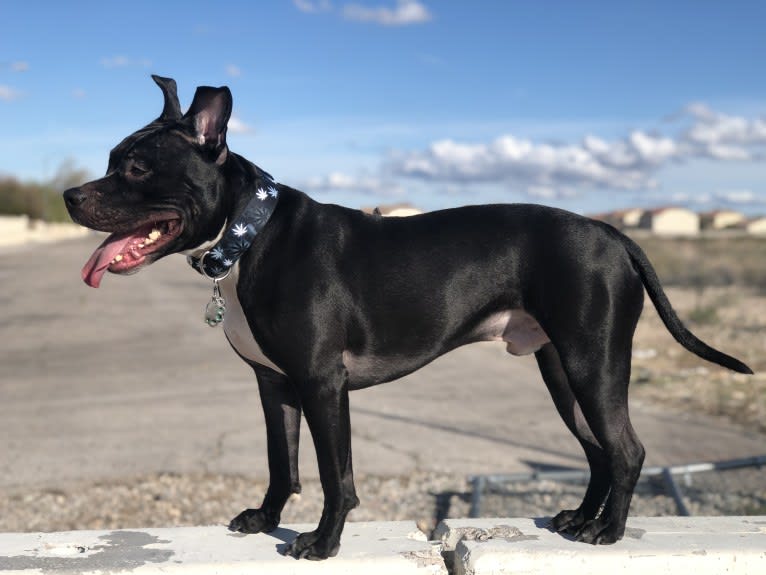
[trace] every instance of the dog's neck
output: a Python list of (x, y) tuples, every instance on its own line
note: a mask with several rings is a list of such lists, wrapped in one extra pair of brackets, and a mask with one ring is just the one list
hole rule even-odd
[[(226, 220), (216, 242), (200, 255), (190, 255), (187, 259), (190, 265), (200, 273), (212, 279), (218, 279), (226, 276), (239, 259), (252, 244), (256, 236), (265, 226), (277, 206), (279, 195), (279, 185), (273, 179), (271, 175), (235, 154), (231, 154), (227, 162), (237, 162), (240, 176), (235, 184), (230, 187), (236, 191), (231, 197), (231, 203)], [(243, 166), (248, 177), (241, 178)]]

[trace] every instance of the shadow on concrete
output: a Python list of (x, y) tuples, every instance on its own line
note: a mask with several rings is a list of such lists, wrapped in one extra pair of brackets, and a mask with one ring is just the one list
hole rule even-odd
[(527, 443), (515, 440), (508, 437), (501, 437), (477, 431), (463, 429), (450, 425), (426, 421), (406, 416), (385, 413), (361, 407), (354, 407), (352, 411), (358, 413), (391, 421), (406, 423), (440, 431), (451, 433), (465, 437), (470, 437), (504, 445), (532, 450), (551, 455), (572, 460), (582, 461), (583, 455), (579, 453), (573, 453), (566, 451), (548, 449), (534, 443)]

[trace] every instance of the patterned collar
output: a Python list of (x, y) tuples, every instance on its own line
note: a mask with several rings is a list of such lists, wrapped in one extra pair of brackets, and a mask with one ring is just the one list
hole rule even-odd
[(276, 185), (270, 175), (258, 169), (260, 177), (257, 182), (255, 194), (242, 211), (226, 229), (218, 242), (211, 248), (198, 257), (191, 255), (187, 257), (188, 263), (201, 274), (213, 280), (220, 280), (227, 276), (233, 266), (252, 244), (257, 234), (263, 229), (273, 213), (278, 202), (279, 193)]

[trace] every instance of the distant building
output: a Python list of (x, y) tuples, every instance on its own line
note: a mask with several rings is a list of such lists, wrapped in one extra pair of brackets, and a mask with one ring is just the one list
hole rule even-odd
[(746, 222), (746, 218), (744, 214), (733, 210), (718, 210), (707, 212), (700, 215), (700, 221), (702, 229), (719, 230), (729, 228), (739, 227)]
[(415, 215), (423, 213), (423, 211), (408, 203), (401, 203), (397, 204), (384, 205), (373, 208), (368, 207), (362, 208), (362, 211), (369, 213), (373, 213), (387, 217), (401, 217)]
[(680, 236), (697, 235), (700, 230), (700, 216), (696, 213), (688, 209), (676, 207), (664, 207), (644, 212), (640, 218), (639, 228), (648, 229), (656, 235)]
[(639, 208), (631, 208), (629, 209), (621, 210), (620, 214), (620, 218), (624, 226), (628, 228), (634, 228), (639, 227), (641, 218), (646, 210)]
[(644, 212), (642, 208), (627, 208), (629, 209), (618, 210), (592, 215), (590, 217), (597, 220), (603, 221), (621, 230), (635, 228), (639, 227), (640, 219)]
[(766, 235), (766, 216), (760, 216), (749, 220), (744, 224), (744, 228), (748, 233), (758, 235)]

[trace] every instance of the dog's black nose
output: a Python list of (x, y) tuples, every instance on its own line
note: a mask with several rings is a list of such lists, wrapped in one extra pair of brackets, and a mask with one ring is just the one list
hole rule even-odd
[(87, 194), (79, 188), (70, 188), (63, 193), (64, 199), (67, 207), (72, 208), (77, 207), (85, 201)]

